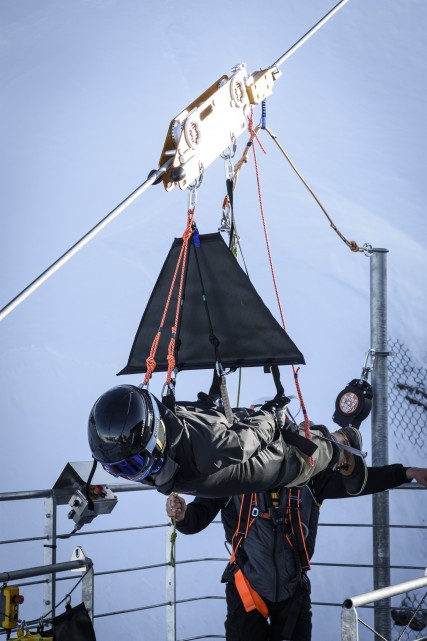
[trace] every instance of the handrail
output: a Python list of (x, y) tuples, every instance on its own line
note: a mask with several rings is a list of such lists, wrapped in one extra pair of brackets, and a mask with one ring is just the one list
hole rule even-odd
[(426, 568), (424, 577), (403, 582), (385, 587), (372, 591), (345, 599), (343, 607), (348, 609), (365, 605), (369, 603), (373, 603), (385, 598), (388, 598), (394, 596), (423, 587), (427, 587), (427, 570)]
[(59, 572), (75, 570), (84, 567), (91, 568), (93, 565), (92, 559), (87, 558), (71, 561), (39, 566), (7, 572), (0, 572), (0, 582), (6, 583), (11, 581), (49, 574), (54, 574)]
[[(7, 572), (0, 572), (0, 582), (4, 584), (22, 579), (33, 577), (51, 575), (54, 582), (56, 573), (70, 571), (80, 571), (86, 569), (81, 579), (82, 587), (82, 598), (90, 618), (93, 622), (94, 611), (94, 578), (93, 563), (92, 559), (86, 556), (81, 548), (78, 545), (74, 550), (71, 561), (49, 564), (31, 567)], [(50, 613), (54, 617), (54, 605)], [(0, 634), (4, 633), (0, 630)]]
[(419, 578), (380, 588), (376, 590), (372, 591), (345, 599), (342, 605), (341, 618), (341, 641), (358, 641), (358, 625), (359, 619), (357, 613), (356, 607), (378, 602), (384, 599), (388, 599), (394, 596), (418, 589), (423, 587), (427, 587), (427, 568), (426, 568), (424, 577)]

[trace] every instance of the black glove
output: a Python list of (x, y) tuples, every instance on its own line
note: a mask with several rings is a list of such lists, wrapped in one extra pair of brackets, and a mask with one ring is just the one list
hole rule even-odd
[(263, 410), (271, 413), (275, 418), (276, 424), (279, 429), (285, 427), (288, 421), (286, 414), (286, 408), (290, 401), (289, 397), (282, 396), (278, 396), (264, 404), (261, 408)]

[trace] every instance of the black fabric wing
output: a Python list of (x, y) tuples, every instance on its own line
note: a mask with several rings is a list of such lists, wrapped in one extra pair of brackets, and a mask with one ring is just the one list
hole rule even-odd
[[(258, 366), (304, 364), (304, 357), (265, 305), (236, 259), (223, 240), (219, 233), (199, 235), (200, 246), (196, 247), (192, 238), (189, 243), (186, 279), (175, 348), (175, 358), (178, 371), (185, 370), (210, 369), (215, 366), (216, 356), (212, 340), (214, 335), (218, 342), (218, 351), (223, 368), (233, 368)], [(182, 239), (175, 239), (160, 273), (143, 315), (132, 346), (127, 366), (118, 375), (146, 372), (146, 359), (160, 324), (182, 243)], [(156, 353), (156, 371), (168, 371), (167, 353), (176, 311), (179, 281), (178, 277)]]

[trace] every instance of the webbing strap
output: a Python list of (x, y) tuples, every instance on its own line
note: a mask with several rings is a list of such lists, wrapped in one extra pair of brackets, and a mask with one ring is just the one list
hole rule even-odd
[(252, 587), (240, 569), (237, 569), (235, 576), (235, 585), (241, 599), (246, 612), (249, 612), (256, 609), (267, 619), (269, 615), (268, 609), (263, 599)]
[(208, 300), (205, 289), (201, 270), (199, 262), (198, 252), (196, 248), (194, 254), (200, 282), (201, 292), (207, 319), (209, 330), (209, 337), (210, 341), (213, 346), (215, 354), (217, 372), (219, 379), (220, 393), (225, 415), (230, 427), (233, 423), (233, 418), (226, 385), (225, 375), (222, 369), (219, 350), (219, 341), (215, 334), (209, 309)]
[(284, 388), (281, 382), (280, 375), (280, 371), (278, 365), (274, 364), (270, 368), (272, 374), (276, 389), (277, 395), (279, 397), (283, 397), (285, 394)]
[(229, 426), (233, 425), (233, 416), (230, 403), (229, 398), (226, 382), (226, 378), (223, 372), (220, 375), (220, 384), (221, 398), (226, 419)]
[(238, 522), (237, 527), (232, 539), (232, 551), (230, 561), (230, 563), (234, 563), (236, 559), (236, 552), (242, 541), (246, 538), (249, 528), (253, 522), (250, 517), (253, 505), (257, 505), (257, 494), (244, 494), (241, 499)]
[(288, 495), (287, 514), (288, 512), (291, 529), (290, 537), (297, 565), (300, 572), (310, 569), (310, 561), (305, 542), (305, 538), (301, 522), (300, 507), (301, 500), (300, 496), (301, 492), (299, 488), (290, 488)]

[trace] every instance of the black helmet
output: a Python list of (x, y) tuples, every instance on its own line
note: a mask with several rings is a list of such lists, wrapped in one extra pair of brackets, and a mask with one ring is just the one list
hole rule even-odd
[(166, 439), (165, 427), (161, 419), (157, 402), (148, 390), (131, 385), (120, 385), (105, 392), (95, 403), (90, 413), (88, 425), (88, 435), (89, 443), (94, 459), (100, 462), (106, 471), (117, 477), (123, 477), (130, 480), (138, 481), (160, 470), (163, 464)]

